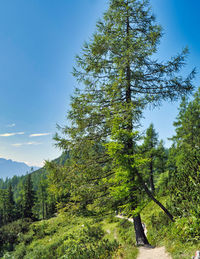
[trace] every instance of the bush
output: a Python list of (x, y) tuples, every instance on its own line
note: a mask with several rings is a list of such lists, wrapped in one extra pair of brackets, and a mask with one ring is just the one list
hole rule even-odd
[(118, 243), (115, 241), (110, 241), (105, 238), (105, 234), (100, 224), (98, 223), (94, 223), (94, 220), (89, 218), (85, 219), (78, 217), (69, 220), (69, 217), (61, 216), (50, 220), (38, 222), (33, 224), (29, 227), (29, 231), (19, 235), (18, 238), (19, 243), (15, 246), (15, 250), (16, 251), (4, 254), (4, 259), (12, 258), (13, 259), (52, 259), (56, 258), (81, 259), (89, 259), (112, 258), (112, 256), (118, 247)]
[(15, 245), (18, 243), (18, 239), (20, 235), (28, 231), (30, 223), (33, 222), (29, 219), (20, 219), (20, 220), (13, 222), (4, 226), (0, 228), (0, 255), (2, 256), (5, 250), (6, 251), (11, 251), (13, 250)]
[(132, 223), (126, 219), (121, 220), (118, 224), (118, 228), (119, 228), (118, 232), (122, 240), (122, 241), (126, 243), (126, 245), (130, 245), (134, 246), (135, 244), (135, 235), (134, 230), (133, 223)]
[(68, 236), (62, 248), (63, 250), (64, 248), (65, 254), (60, 258), (77, 259), (102, 258), (111, 258), (114, 251), (117, 249), (118, 245), (116, 241), (112, 242), (108, 240), (103, 238), (104, 237), (104, 233), (100, 225), (96, 226), (85, 225), (87, 226), (81, 228), (79, 233), (74, 233)]

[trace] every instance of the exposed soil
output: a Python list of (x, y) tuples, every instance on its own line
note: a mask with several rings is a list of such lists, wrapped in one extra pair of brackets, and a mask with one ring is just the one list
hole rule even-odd
[(165, 251), (165, 247), (147, 248), (149, 247), (142, 247), (140, 248), (139, 249), (139, 254), (137, 258), (138, 259), (172, 259), (172, 257)]

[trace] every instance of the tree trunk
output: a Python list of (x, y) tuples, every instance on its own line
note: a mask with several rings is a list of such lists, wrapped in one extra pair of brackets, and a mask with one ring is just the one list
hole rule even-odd
[(135, 231), (136, 239), (137, 246), (149, 245), (149, 243), (144, 232), (144, 229), (142, 225), (140, 214), (137, 215), (137, 216), (133, 218), (134, 226)]
[[(135, 231), (136, 241), (137, 245), (149, 245), (149, 243), (144, 233), (144, 228), (143, 230), (140, 214), (137, 215), (137, 216), (133, 218)], [(131, 72), (130, 68), (129, 57), (128, 60), (126, 70), (126, 79), (127, 83), (126, 96), (126, 102), (127, 104), (131, 104), (132, 100), (131, 95)], [(133, 144), (133, 140), (131, 136), (126, 142), (126, 147), (127, 147), (126, 151), (128, 155), (133, 155), (133, 148), (134, 150)], [(127, 119), (128, 129), (129, 133), (133, 133), (133, 124), (132, 111), (130, 111), (130, 113)], [(134, 195), (134, 190), (130, 190), (130, 197), (129, 197), (132, 203), (133, 208), (132, 208), (134, 211), (136, 203)], [(126, 31), (128, 37), (129, 35), (129, 19), (128, 8), (127, 11), (127, 18)], [(134, 173), (131, 169), (131, 160), (129, 164), (130, 168), (130, 171), (132, 171), (132, 177), (130, 177), (130, 181), (133, 182), (134, 180)], [(129, 47), (127, 43), (127, 45), (127, 50)]]
[(144, 189), (146, 193), (149, 197), (150, 198), (161, 208), (170, 219), (170, 220), (174, 222), (174, 220), (173, 215), (167, 210), (168, 209), (163, 206), (165, 205), (163, 205), (156, 199), (152, 193), (148, 188), (143, 180), (141, 175), (140, 174), (137, 170), (136, 168), (135, 170), (136, 174), (138, 177), (139, 181), (141, 185)]

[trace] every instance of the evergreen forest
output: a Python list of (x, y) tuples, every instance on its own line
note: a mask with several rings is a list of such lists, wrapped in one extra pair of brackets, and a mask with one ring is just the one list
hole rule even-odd
[[(114, 258), (137, 258), (139, 246), (164, 246), (174, 259), (191, 258), (200, 245), (200, 90), (195, 87), (193, 82), (196, 72), (195, 68), (188, 74), (182, 73), (189, 51), (186, 47), (163, 63), (153, 58), (158, 49), (163, 31), (152, 13), (149, 1), (135, 0), (110, 0), (108, 9), (97, 23), (95, 32), (89, 41), (85, 42), (80, 53), (76, 57), (76, 63), (73, 69), (73, 75), (77, 81), (77, 86), (72, 97), (65, 126), (59, 126), (54, 138), (57, 147), (62, 150), (62, 155), (54, 161), (46, 161), (44, 168), (23, 176), (15, 176), (10, 179), (0, 179), (0, 258), (42, 258), (101, 259)], [(178, 100), (180, 105), (174, 124), (175, 134), (171, 138), (171, 147), (166, 147), (153, 123), (143, 132), (141, 122), (145, 109), (157, 109), (165, 102), (169, 102), (173, 105)], [(147, 235), (143, 228), (144, 223), (147, 229)], [(132, 219), (133, 223), (129, 222), (127, 218)], [(122, 218), (115, 217), (120, 214)]]

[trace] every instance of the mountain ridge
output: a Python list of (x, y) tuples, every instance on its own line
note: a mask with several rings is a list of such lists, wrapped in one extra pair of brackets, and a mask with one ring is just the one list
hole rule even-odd
[(33, 166), (29, 167), (26, 163), (22, 162), (15, 161), (11, 159), (6, 159), (1, 157), (0, 160), (0, 178), (4, 178), (3, 179), (7, 178), (11, 178), (15, 175), (20, 176), (35, 170), (39, 169), (39, 167)]

